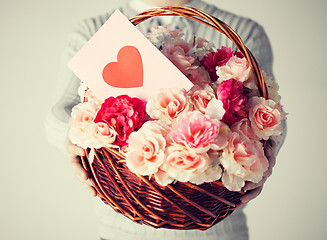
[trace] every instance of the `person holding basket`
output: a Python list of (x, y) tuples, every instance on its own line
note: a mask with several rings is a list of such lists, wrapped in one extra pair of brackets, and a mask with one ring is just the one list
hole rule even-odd
[[(104, 240), (125, 239), (178, 239), (232, 239), (245, 240), (249, 238), (245, 215), (243, 209), (245, 204), (259, 195), (267, 178), (271, 175), (277, 154), (283, 142), (283, 137), (276, 142), (272, 141), (265, 145), (265, 154), (269, 162), (269, 166), (263, 175), (262, 180), (257, 183), (247, 182), (243, 188), (246, 192), (234, 213), (206, 231), (188, 230), (155, 229), (145, 225), (139, 225), (116, 213), (102, 202), (97, 200), (97, 213), (99, 217), (99, 226), (100, 238)], [(263, 28), (257, 23), (251, 20), (223, 10), (199, 0), (132, 0), (118, 8), (126, 17), (132, 17), (145, 10), (164, 6), (179, 5), (199, 9), (225, 22), (240, 35), (245, 45), (252, 53), (261, 67), (268, 76), (273, 76), (272, 68), (273, 56), (269, 40)], [(47, 131), (49, 139), (53, 144), (66, 151), (75, 175), (85, 186), (92, 196), (97, 196), (97, 192), (89, 180), (89, 174), (82, 165), (80, 156), (85, 156), (84, 150), (70, 141), (66, 136), (71, 112), (73, 107), (80, 102), (78, 91), (80, 80), (67, 68), (63, 74), (64, 81), (67, 86), (63, 95), (52, 108), (46, 120)], [(199, 36), (213, 43), (215, 47), (225, 46), (236, 50), (232, 42), (224, 35), (209, 27), (187, 18), (169, 16), (152, 18), (138, 25), (139, 30), (145, 34), (149, 33), (152, 27), (159, 26), (168, 26), (172, 29), (182, 29), (186, 39), (190, 39), (194, 36)], [(86, 19), (79, 24), (70, 36), (65, 53), (65, 65), (75, 54), (96, 32), (113, 13), (112, 12)]]

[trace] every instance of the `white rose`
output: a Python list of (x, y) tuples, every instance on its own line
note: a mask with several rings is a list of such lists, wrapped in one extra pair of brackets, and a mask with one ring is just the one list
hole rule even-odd
[(217, 74), (219, 78), (218, 79), (219, 82), (222, 82), (226, 80), (233, 79), (243, 82), (247, 81), (251, 75), (252, 73), (251, 68), (249, 64), (246, 59), (247, 58), (240, 58), (236, 56), (232, 56), (226, 64), (225, 66), (217, 67)]

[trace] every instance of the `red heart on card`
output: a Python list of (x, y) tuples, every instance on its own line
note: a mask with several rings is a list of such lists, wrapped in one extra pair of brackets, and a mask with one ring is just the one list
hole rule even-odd
[(123, 88), (134, 88), (143, 86), (143, 65), (141, 56), (137, 48), (133, 46), (123, 46), (119, 51), (117, 55), (117, 62), (111, 62), (106, 65), (103, 70), (102, 75), (105, 82), (109, 85), (114, 87)]

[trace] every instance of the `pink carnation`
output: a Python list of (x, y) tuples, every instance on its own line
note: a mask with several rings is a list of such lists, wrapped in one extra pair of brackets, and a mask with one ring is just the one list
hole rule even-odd
[(221, 49), (217, 49), (217, 51), (208, 53), (207, 55), (203, 57), (203, 63), (204, 67), (208, 70), (212, 81), (216, 81), (218, 78), (216, 71), (217, 66), (224, 66), (233, 55), (231, 48), (227, 48), (223, 46)]
[(97, 98), (90, 89), (87, 89), (85, 92), (85, 96), (83, 97), (85, 97), (87, 101), (92, 102), (93, 102), (98, 105), (100, 106), (102, 103), (102, 101)]
[(194, 37), (192, 38), (191, 38), (189, 42), (198, 49), (199, 48), (204, 48), (207, 43), (208, 45), (209, 41), (203, 38), (199, 37)]
[(237, 81), (230, 79), (220, 84), (217, 90), (217, 98), (223, 102), (223, 106), (226, 112), (225, 113), (223, 117), (222, 121), (228, 124), (229, 125), (231, 125), (236, 122), (241, 120), (242, 118), (247, 117), (247, 112), (245, 108), (245, 104), (246, 104), (248, 100), (246, 96), (244, 95), (243, 90), (243, 86), (242, 82)]
[(259, 139), (254, 132), (251, 126), (251, 122), (246, 118), (245, 118), (240, 121), (235, 123), (231, 126), (231, 130), (234, 132), (236, 132), (244, 135), (250, 139), (255, 140), (259, 140)]
[(190, 68), (195, 59), (192, 57), (187, 55), (187, 54), (190, 50), (192, 48), (192, 44), (188, 43), (181, 39), (175, 39), (169, 41), (165, 43), (163, 47), (162, 52), (178, 69), (184, 73), (184, 72)]
[(222, 155), (220, 159), (221, 163), (225, 170), (223, 174), (222, 180), (225, 186), (230, 190), (235, 191), (239, 191), (245, 185), (245, 181), (249, 181), (257, 183), (262, 179), (264, 172), (268, 169), (269, 163), (267, 159), (264, 154), (264, 150), (262, 145), (260, 141), (256, 140), (252, 140), (242, 134), (236, 133), (238, 132), (233, 132), (229, 140), (227, 147), (223, 151)]
[(201, 67), (196, 66), (192, 66), (183, 72), (184, 74), (193, 84), (198, 85), (208, 84), (211, 82), (210, 77), (207, 71)]
[(175, 121), (173, 123), (171, 132), (169, 133), (167, 137), (172, 143), (184, 146), (187, 148), (191, 148), (194, 152), (201, 153), (205, 153), (211, 149), (216, 150), (220, 150), (226, 147), (229, 133), (229, 129), (227, 125), (222, 122), (215, 119), (211, 119), (204, 115), (198, 112), (194, 111), (181, 116)]
[(103, 122), (111, 126), (116, 130), (117, 134), (116, 144), (119, 146), (127, 145), (128, 138), (130, 134), (140, 128), (144, 121), (146, 113), (145, 110), (145, 104), (140, 99), (136, 98), (132, 98), (126, 95), (122, 95), (117, 97), (110, 97), (102, 104), (101, 108), (97, 114), (94, 122)]
[(151, 32), (147, 34), (147, 36), (151, 41), (155, 41), (155, 39), (159, 37), (166, 36), (172, 39), (180, 38), (184, 35), (183, 34), (181, 31), (181, 29), (173, 30), (166, 26), (157, 26), (159, 27), (151, 28)]

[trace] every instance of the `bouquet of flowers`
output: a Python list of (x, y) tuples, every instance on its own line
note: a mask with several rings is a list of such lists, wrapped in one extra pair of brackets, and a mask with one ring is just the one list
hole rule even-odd
[(227, 25), (218, 19), (198, 9), (178, 6), (172, 6), (145, 11), (128, 20), (135, 25), (153, 16), (178, 15), (199, 21), (225, 34), (238, 47), (238, 52), (223, 46), (217, 49), (208, 41), (195, 35), (190, 41), (185, 41), (182, 30), (171, 30), (167, 27), (159, 26), (146, 36), (193, 84), (192, 89), (168, 88), (159, 89), (146, 100), (127, 95), (109, 96), (102, 102), (82, 83), (79, 91), (82, 102), (73, 108), (68, 135), (71, 142), (85, 149), (86, 156), (81, 157), (84, 168), (89, 172), (90, 180), (102, 200), (116, 211), (136, 222), (145, 224), (157, 228), (182, 229), (208, 229), (231, 214), (244, 194), (242, 189), (246, 182), (259, 183), (269, 165), (264, 149), (268, 141), (275, 140), (282, 134), (283, 128), (281, 122), (286, 118), (281, 109), (277, 83), (261, 71), (250, 51), (244, 45), (236, 33)]
[(96, 98), (88, 88), (82, 84), (79, 93), (84, 101), (73, 108), (68, 136), (74, 144), (86, 149), (111, 148), (116, 149), (126, 157), (126, 165), (131, 172), (152, 178), (159, 184), (164, 186), (178, 182), (189, 182), (196, 185), (221, 180), (224, 186), (231, 191), (240, 191), (247, 181), (257, 183), (262, 179), (264, 172), (268, 169), (269, 163), (264, 153), (264, 143), (270, 138), (278, 138), (283, 130), (281, 123), (285, 116), (281, 109), (277, 83), (264, 73), (264, 77), (270, 99), (266, 99), (260, 96), (251, 67), (242, 53), (223, 46), (219, 49), (215, 49), (211, 43), (203, 38), (195, 37), (188, 41), (184, 40), (182, 31), (160, 26), (153, 29), (148, 38), (195, 86), (188, 91), (181, 89), (162, 89), (145, 102), (140, 99), (126, 95), (114, 97), (110, 96), (103, 102)]

